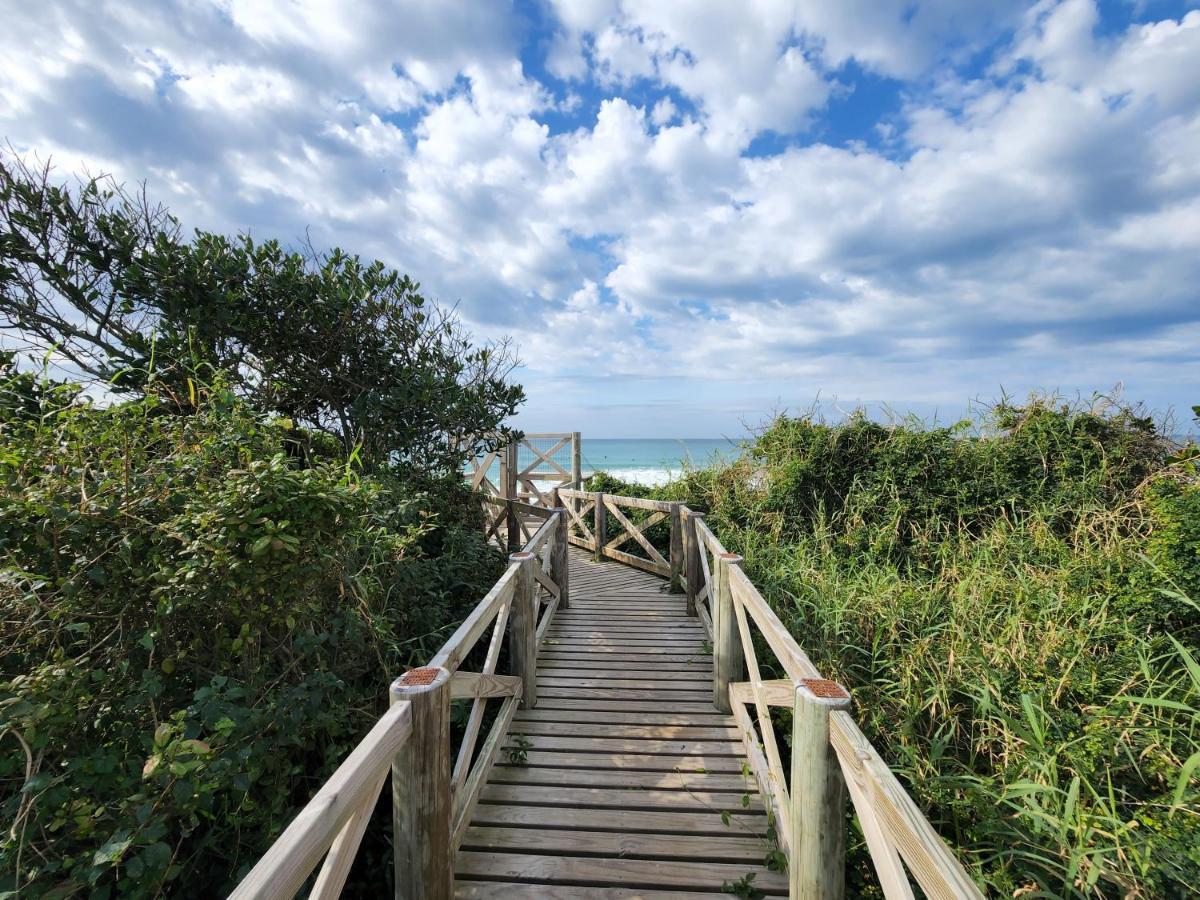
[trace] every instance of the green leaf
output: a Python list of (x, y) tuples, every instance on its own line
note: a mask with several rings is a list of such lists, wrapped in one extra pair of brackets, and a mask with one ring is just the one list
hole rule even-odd
[(118, 862), (132, 843), (130, 833), (126, 830), (118, 830), (96, 852), (93, 858), (93, 865), (98, 866), (112, 865)]
[(1200, 765), (1200, 751), (1196, 751), (1182, 764), (1177, 781), (1173, 799), (1173, 804), (1178, 807), (1182, 802), (1183, 797), (1189, 784), (1193, 774)]

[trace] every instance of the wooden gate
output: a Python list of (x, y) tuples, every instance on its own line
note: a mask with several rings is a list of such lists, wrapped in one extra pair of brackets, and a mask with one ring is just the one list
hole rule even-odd
[(558, 487), (576, 487), (582, 483), (580, 432), (563, 433), (533, 433), (524, 435), (522, 439), (472, 461), (469, 476), (472, 489), (484, 494), (504, 499), (512, 499), (547, 508), (551, 507), (551, 493)]

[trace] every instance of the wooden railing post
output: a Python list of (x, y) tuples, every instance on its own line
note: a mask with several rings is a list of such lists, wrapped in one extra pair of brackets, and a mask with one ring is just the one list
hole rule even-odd
[(506, 501), (506, 515), (507, 549), (511, 553), (519, 549), (522, 543), (521, 538), (521, 530), (517, 511), (512, 501), (518, 499), (518, 444), (514, 442), (506, 446), (503, 451), (504, 464), (502, 471), (504, 497)]
[(569, 532), (568, 514), (565, 508), (558, 506), (557, 489), (555, 496), (556, 506), (554, 513), (557, 517), (557, 521), (552, 551), (551, 566), (551, 577), (560, 590), (558, 610), (564, 610), (569, 608), (569, 546), (568, 542)]
[(732, 709), (729, 694), (729, 684), (733, 681), (741, 681), (744, 668), (744, 655), (739, 633), (730, 581), (730, 568), (742, 562), (742, 556), (730, 553), (719, 553), (716, 557), (713, 573), (714, 587), (712, 612), (714, 636), (713, 645), (714, 660), (713, 673), (714, 703), (721, 712), (730, 713)]
[[(575, 489), (582, 489), (581, 446), (581, 433), (577, 431), (571, 433), (571, 469), (573, 481), (571, 487)], [(579, 509), (576, 505), (575, 510)]]
[(850, 696), (840, 684), (822, 679), (800, 679), (795, 688), (791, 769), (791, 858), (789, 862), (790, 897), (806, 900), (841, 900), (844, 893), (846, 788), (836, 754), (830, 742), (829, 717), (831, 711), (849, 708)]
[(521, 536), (522, 536), (518, 512), (516, 508), (514, 500), (510, 498), (506, 500), (506, 548), (510, 554), (519, 550), (522, 544)]
[(524, 550), (510, 555), (510, 562), (519, 565), (514, 587), (514, 592), (508, 624), (510, 654), (512, 674), (522, 678), (523, 690), (521, 704), (523, 708), (532, 708), (536, 703), (536, 671), (537, 657), (536, 634), (538, 608), (537, 585), (533, 569), (537, 562), (535, 555)]
[(606, 511), (604, 501), (604, 494), (596, 491), (595, 496), (594, 519), (594, 526), (593, 530), (595, 541), (594, 560), (599, 563), (603, 558), (603, 549), (606, 538)]
[(703, 571), (701, 561), (701, 554), (706, 551), (700, 541), (698, 524), (704, 520), (704, 514), (687, 509), (684, 526), (685, 542), (685, 568), (687, 612), (691, 616), (697, 616), (697, 597), (703, 586)]
[(392, 768), (395, 890), (396, 900), (449, 900), (454, 893), (451, 856), (452, 824), (450, 725), (449, 721), (450, 673), (442, 667), (428, 667), (411, 670), (391, 684), (391, 703), (409, 701), (411, 710), (412, 734), (396, 756)]
[(682, 503), (675, 502), (670, 505), (670, 531), (669, 552), (670, 574), (670, 588), (673, 593), (678, 593), (682, 591), (682, 578), (684, 567), (684, 536), (682, 524)]

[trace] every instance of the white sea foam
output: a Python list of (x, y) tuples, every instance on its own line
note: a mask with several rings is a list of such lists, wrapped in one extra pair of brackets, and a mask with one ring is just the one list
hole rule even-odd
[(679, 476), (682, 470), (678, 469), (658, 468), (614, 468), (604, 470), (615, 479), (647, 486), (660, 486)]

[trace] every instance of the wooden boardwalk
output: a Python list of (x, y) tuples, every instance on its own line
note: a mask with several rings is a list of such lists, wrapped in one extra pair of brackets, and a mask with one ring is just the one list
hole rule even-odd
[[(767, 817), (754, 777), (747, 772), (744, 742), (732, 716), (718, 714), (712, 702), (712, 662), (704, 631), (696, 618), (687, 616), (685, 597), (668, 593), (666, 580), (614, 562), (594, 563), (583, 550), (570, 549), (571, 605), (556, 614), (538, 654), (536, 705), (515, 714), (507, 745), (490, 772), (455, 861), (456, 896), (464, 898), (539, 897), (610, 898), (720, 897), (723, 884), (754, 874), (753, 886), (767, 894), (788, 894), (787, 876), (765, 868)], [(525, 746), (524, 761), (506, 751)]]
[[(538, 457), (563, 477), (549, 496), (517, 498), (517, 481), (534, 481), (536, 465), (519, 469), (512, 444), (503, 452), (504, 495), (481, 494), (487, 513), (486, 538), (502, 540), (510, 552), (509, 566), (426, 665), (406, 672), (390, 684), (390, 706), (236, 887), (232, 900), (290, 900), (310, 882), (313, 900), (334, 900), (341, 892), (382, 790), (390, 783), (396, 900), (471, 898), (716, 898), (735, 893), (837, 898), (844, 896), (846, 813), (852, 808), (886, 899), (914, 900), (913, 881), (929, 898), (982, 900), (982, 893), (853, 719), (850, 692), (821, 673), (702, 516), (681, 503), (582, 491), (570, 474), (546, 457), (569, 441), (577, 458), (579, 435), (540, 435), (556, 442)], [(645, 533), (659, 522), (670, 528), (667, 555)], [(791, 714), (790, 745), (780, 748), (779, 707)], [(470, 704), (463, 728), (451, 728), (452, 710)], [(486, 459), (473, 474), (473, 488), (488, 487)], [(758, 654), (766, 649), (775, 678), (763, 679)], [(786, 865), (787, 875), (766, 868), (767, 857)], [(687, 595), (668, 592), (667, 574)], [(582, 547), (614, 560), (598, 563)]]

